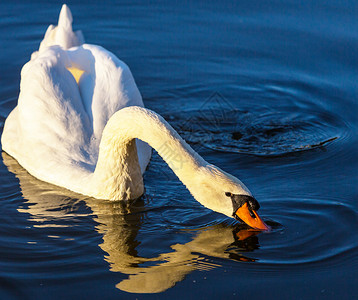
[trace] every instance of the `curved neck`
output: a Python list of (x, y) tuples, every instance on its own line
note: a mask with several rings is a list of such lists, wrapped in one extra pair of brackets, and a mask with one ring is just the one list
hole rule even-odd
[(117, 200), (122, 199), (133, 199), (142, 195), (144, 191), (143, 180), (141, 174), (139, 165), (135, 140), (137, 138), (147, 143), (156, 150), (183, 183), (188, 187), (192, 184), (193, 177), (192, 174), (203, 166), (207, 165), (207, 162), (194, 151), (179, 135), (161, 116), (150, 110), (140, 107), (133, 106), (122, 109), (114, 114), (108, 122), (103, 132), (102, 139), (100, 145), (98, 162), (94, 174), (96, 189), (100, 194), (92, 195), (98, 198)]

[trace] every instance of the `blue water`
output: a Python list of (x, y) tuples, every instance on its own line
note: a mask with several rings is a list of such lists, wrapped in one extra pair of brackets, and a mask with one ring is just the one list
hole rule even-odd
[[(354, 299), (358, 292), (358, 216), (357, 161), (358, 29), (358, 6), (356, 1), (227, 1), (202, 1), (185, 2), (159, 1), (155, 3), (148, 1), (68, 1), (74, 17), (74, 28), (82, 30), (88, 43), (98, 44), (113, 52), (130, 66), (147, 107), (163, 115), (205, 159), (243, 180), (261, 204), (260, 214), (273, 229), (271, 233), (252, 232), (234, 220), (208, 210), (195, 201), (155, 151), (145, 177), (146, 194), (129, 208), (122, 204), (91, 199), (36, 180), (27, 173), (10, 157), (3, 153), (0, 170), (0, 299), (7, 299), (195, 299), (228, 299)], [(0, 126), (17, 103), (21, 68), (38, 46), (48, 25), (56, 21), (62, 1), (17, 1), (3, 0), (0, 4)]]

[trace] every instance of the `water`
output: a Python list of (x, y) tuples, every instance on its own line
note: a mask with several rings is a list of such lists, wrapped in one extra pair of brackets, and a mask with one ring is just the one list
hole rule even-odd
[[(355, 1), (319, 1), (303, 3), (295, 1), (225, 1), (219, 4), (214, 1), (195, 1), (182, 3), (138, 1), (119, 2), (69, 1), (74, 17), (74, 29), (82, 29), (87, 42), (101, 45), (113, 52), (130, 66), (146, 105), (164, 116), (205, 159), (243, 180), (261, 204), (260, 214), (273, 229), (271, 233), (258, 233), (240, 225), (234, 220), (208, 210), (197, 203), (155, 152), (145, 176), (146, 194), (136, 203), (109, 203), (74, 194), (39, 181), (29, 175), (10, 157), (3, 153), (0, 169), (0, 243), (0, 299), (55, 299), (74, 298), (99, 299), (185, 298), (326, 299), (353, 299), (357, 293), (358, 242), (357, 137), (358, 6)], [(18, 1), (3, 0), (0, 4), (1, 75), (0, 80), (0, 126), (17, 102), (21, 67), (37, 48), (48, 25), (56, 20), (62, 2)]]

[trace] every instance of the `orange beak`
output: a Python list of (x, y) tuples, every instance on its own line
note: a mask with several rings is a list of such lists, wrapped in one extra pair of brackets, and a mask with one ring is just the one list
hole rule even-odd
[(265, 230), (265, 231), (270, 230), (270, 227), (264, 223), (262, 219), (259, 216), (254, 210), (250, 211), (254, 214), (254, 217), (251, 216), (247, 203), (246, 203), (240, 207), (236, 212), (236, 214), (241, 220), (254, 229)]

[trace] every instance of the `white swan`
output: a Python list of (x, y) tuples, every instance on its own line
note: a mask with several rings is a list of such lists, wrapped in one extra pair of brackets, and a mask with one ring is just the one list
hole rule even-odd
[(72, 16), (68, 7), (63, 4), (57, 28), (51, 25), (48, 29), (38, 51), (33, 54), (31, 60), (25, 64), (21, 72), (20, 94), (17, 105), (6, 120), (2, 137), (2, 149), (13, 157), (32, 175), (44, 181), (67, 188), (72, 191), (97, 198), (115, 200), (125, 200), (138, 198), (143, 194), (144, 188), (142, 175), (150, 159), (151, 149), (148, 144), (156, 150), (190, 191), (196, 200), (206, 207), (229, 216), (238, 217), (252, 227), (266, 231), (268, 227), (255, 212), (260, 207), (247, 188), (236, 178), (208, 163), (193, 150), (161, 116), (143, 107), (142, 99), (129, 68), (113, 54), (99, 46), (83, 44), (84, 39), (81, 33), (72, 31)]

